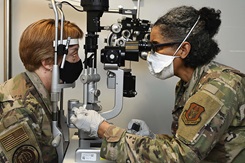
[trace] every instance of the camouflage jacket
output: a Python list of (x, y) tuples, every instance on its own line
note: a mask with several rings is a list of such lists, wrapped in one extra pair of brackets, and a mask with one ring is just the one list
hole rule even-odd
[(57, 156), (55, 148), (51, 144), (52, 139), (51, 124), (51, 109), (50, 95), (45, 88), (38, 76), (34, 73), (29, 72), (25, 72), (18, 75), (0, 85), (0, 154), (0, 162), (21, 162), (30, 163), (57, 162)]
[(214, 62), (212, 62), (207, 65), (197, 68), (194, 72), (190, 83), (178, 82), (176, 89), (176, 99), (175, 108), (173, 111), (173, 121), (172, 128), (173, 136), (157, 134), (155, 139), (129, 134), (125, 130), (115, 126), (112, 126), (105, 132), (101, 150), (101, 157), (118, 162), (159, 162), (163, 163), (168, 162), (180, 163), (209, 162), (243, 162), (245, 154), (245, 122), (244, 118), (245, 114), (245, 75), (234, 69)]

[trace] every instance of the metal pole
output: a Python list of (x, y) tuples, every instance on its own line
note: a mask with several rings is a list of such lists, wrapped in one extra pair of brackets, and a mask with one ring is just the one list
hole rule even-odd
[(12, 29), (11, 24), (11, 0), (4, 0), (4, 82), (12, 77), (12, 58), (11, 51), (12, 53), (11, 44), (12, 46), (11, 39), (11, 33)]

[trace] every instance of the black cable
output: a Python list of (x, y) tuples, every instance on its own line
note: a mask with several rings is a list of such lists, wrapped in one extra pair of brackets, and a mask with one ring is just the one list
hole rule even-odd
[(77, 9), (76, 7), (75, 7), (70, 3), (66, 1), (62, 1), (61, 4), (65, 3), (69, 5), (74, 9), (77, 11), (82, 12), (84, 12), (84, 10)]

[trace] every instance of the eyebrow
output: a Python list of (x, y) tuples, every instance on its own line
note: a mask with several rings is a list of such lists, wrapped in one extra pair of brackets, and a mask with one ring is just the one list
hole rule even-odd
[(160, 44), (160, 42), (156, 41), (150, 41), (151, 43), (156, 44)]

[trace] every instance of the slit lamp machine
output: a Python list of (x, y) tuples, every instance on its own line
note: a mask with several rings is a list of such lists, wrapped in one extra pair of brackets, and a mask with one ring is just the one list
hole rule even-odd
[[(131, 74), (131, 68), (121, 68), (125, 66), (125, 61), (139, 61), (139, 58), (146, 59), (147, 54), (151, 49), (151, 45), (149, 42), (149, 36), (151, 25), (150, 21), (139, 19), (139, 12), (140, 0), (138, 0), (138, 4), (137, 9), (128, 9), (120, 8), (117, 10), (109, 10), (109, 0), (80, 0), (79, 4), (84, 10), (79, 10), (70, 3), (65, 1), (59, 1), (51, 0), (49, 6), (54, 11), (55, 19), (55, 38), (54, 43), (55, 53), (52, 78), (51, 98), (52, 106), (52, 128), (53, 138), (52, 145), (56, 148), (58, 156), (59, 162), (63, 162), (65, 155), (70, 144), (70, 135), (69, 130), (76, 127), (70, 122), (70, 117), (72, 114), (72, 108), (82, 106), (87, 109), (92, 109), (99, 112), (106, 120), (114, 118), (120, 113), (123, 107), (123, 97), (135, 97), (137, 93), (135, 89), (136, 77)], [(63, 33), (63, 24), (65, 17), (62, 8), (62, 3), (67, 3), (80, 12), (86, 12), (87, 18), (87, 29), (84, 46), (85, 56), (83, 64), (83, 71), (80, 77), (80, 80), (83, 85), (83, 100), (81, 103), (79, 100), (73, 99), (68, 100), (66, 116), (63, 105), (63, 89), (71, 87), (75, 88), (75, 83), (69, 84), (59, 82), (59, 69), (60, 67), (57, 62), (57, 56), (61, 54), (64, 58), (61, 64), (61, 69), (64, 64), (67, 49), (71, 40), (70, 36), (64, 42)], [(100, 62), (104, 64), (104, 68), (107, 72), (107, 88), (115, 90), (114, 106), (111, 110), (103, 112), (102, 106), (99, 105), (99, 99), (100, 91), (97, 87), (97, 84), (100, 80), (100, 76), (97, 71), (98, 53), (98, 43), (99, 33), (103, 30), (111, 31), (105, 42), (106, 46), (100, 50)], [(74, 151), (75, 155), (74, 162), (108, 162), (105, 160), (100, 160), (100, 150), (101, 140), (97, 138), (91, 138), (85, 133), (79, 129), (76, 133), (78, 138), (78, 148)], [(103, 15), (104, 12), (115, 14), (127, 15), (122, 20), (109, 26), (100, 26), (100, 19)], [(59, 20), (61, 28), (58, 31), (58, 26)], [(58, 106), (60, 100), (62, 105)]]

